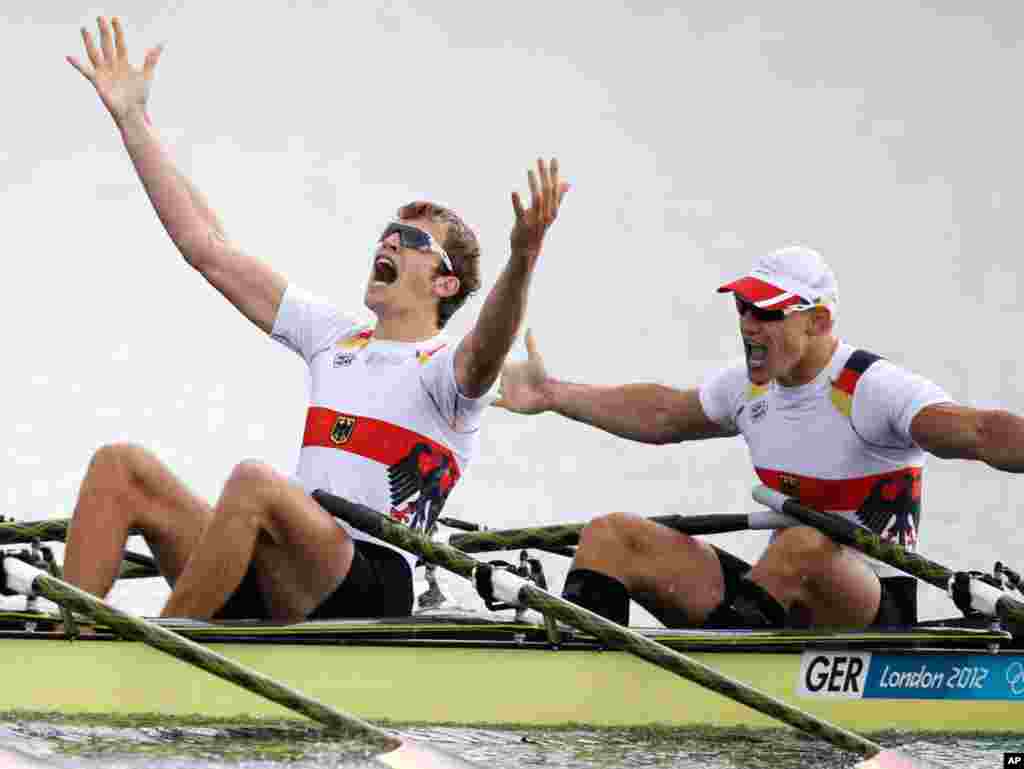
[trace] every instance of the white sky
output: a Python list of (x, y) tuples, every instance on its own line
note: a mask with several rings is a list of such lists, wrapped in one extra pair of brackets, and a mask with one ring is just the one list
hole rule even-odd
[[(745, 271), (758, 252), (798, 241), (822, 250), (840, 278), (843, 337), (933, 378), (964, 402), (1024, 412), (1014, 337), (1024, 319), (1017, 290), (1023, 276), (1015, 217), (1022, 204), (1019, 87), (1024, 19), (1014, 4), (913, 3), (734, 2), (674, 7), (662, 3), (270, 2), (251, 4), (135, 1), (118, 10), (68, 0), (50, 4), (8, 0), (0, 13), (0, 68), (4, 74), (0, 245), (8, 275), (5, 397), (0, 412), (9, 437), (0, 459), (0, 512), (22, 518), (68, 515), (90, 454), (107, 441), (133, 440), (154, 450), (197, 491), (213, 498), (236, 461), (257, 457), (289, 473), (295, 465), (306, 403), (301, 359), (262, 336), (183, 263), (151, 211), (108, 117), (90, 87), (62, 58), (81, 51), (78, 29), (101, 13), (122, 13), (133, 60), (158, 41), (168, 42), (151, 98), (151, 115), (185, 171), (208, 196), (235, 240), (305, 287), (359, 310), (374, 237), (399, 203), (426, 196), (452, 205), (480, 230), (488, 289), (507, 256), (511, 189), (525, 190), (525, 171), (538, 155), (557, 155), (573, 187), (543, 253), (528, 313), (551, 371), (560, 377), (588, 382), (658, 381), (687, 387), (741, 352), (734, 311), (713, 288)], [(525, 418), (494, 410), (486, 422), (481, 456), (450, 500), (445, 513), (500, 526), (582, 519), (611, 510), (694, 513), (751, 509), (753, 474), (741, 439), (660, 448), (634, 445), (553, 416)], [(955, 566), (989, 569), (998, 557), (1020, 568), (1019, 479), (980, 466), (932, 459), (926, 472), (922, 553)], [(746, 533), (716, 539), (748, 559), (759, 553), (764, 537)], [(926, 613), (950, 607), (929, 588), (921, 588)], [(464, 333), (480, 301), (457, 314), (452, 331)]]

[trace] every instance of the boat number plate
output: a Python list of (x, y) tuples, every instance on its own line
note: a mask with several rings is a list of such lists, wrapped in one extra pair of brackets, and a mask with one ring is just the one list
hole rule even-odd
[(1024, 700), (1024, 655), (944, 654), (891, 654), (860, 652), (830, 652), (806, 651), (802, 655), (796, 691), (801, 696), (858, 699), (925, 699)]

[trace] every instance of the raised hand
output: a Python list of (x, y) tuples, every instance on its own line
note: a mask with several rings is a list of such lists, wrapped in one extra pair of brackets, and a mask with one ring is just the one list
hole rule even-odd
[(528, 355), (527, 360), (518, 362), (507, 362), (502, 370), (499, 388), (499, 397), (492, 405), (523, 414), (535, 414), (544, 412), (550, 408), (550, 399), (546, 390), (547, 374), (543, 361), (536, 345), (532, 330), (528, 330), (525, 339)]
[(92, 68), (83, 65), (76, 57), (68, 56), (67, 60), (94, 86), (102, 101), (114, 119), (119, 123), (131, 114), (144, 115), (155, 68), (162, 51), (162, 44), (147, 51), (142, 69), (133, 68), (128, 60), (124, 34), (120, 21), (116, 16), (109, 24), (105, 17), (98, 17), (97, 22), (99, 30), (100, 48), (96, 48), (91, 35), (84, 26), (81, 31), (86, 52)]
[(557, 159), (552, 159), (550, 167), (540, 158), (537, 162), (537, 174), (530, 170), (528, 176), (531, 198), (529, 209), (524, 209), (518, 192), (512, 192), (512, 202), (516, 220), (510, 238), (513, 255), (527, 260), (528, 266), (532, 267), (539, 255), (544, 237), (547, 230), (557, 217), (559, 206), (570, 185), (559, 181), (559, 168)]

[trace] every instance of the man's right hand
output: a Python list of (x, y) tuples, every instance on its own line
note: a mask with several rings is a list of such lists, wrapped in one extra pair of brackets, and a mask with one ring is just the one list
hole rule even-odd
[(129, 62), (122, 28), (119, 19), (115, 17), (110, 23), (103, 16), (97, 19), (101, 48), (97, 49), (88, 30), (83, 27), (81, 31), (86, 53), (92, 66), (87, 68), (76, 57), (68, 56), (67, 60), (94, 86), (102, 101), (116, 122), (120, 125), (130, 116), (144, 117), (146, 105), (156, 65), (162, 52), (162, 46), (155, 47), (147, 51), (142, 69), (133, 68)]
[(527, 361), (507, 362), (502, 370), (499, 388), (499, 398), (492, 404), (520, 414), (539, 414), (552, 408), (551, 395), (547, 388), (548, 380), (547, 373), (533, 336), (532, 330), (528, 330), (525, 339), (528, 355)]

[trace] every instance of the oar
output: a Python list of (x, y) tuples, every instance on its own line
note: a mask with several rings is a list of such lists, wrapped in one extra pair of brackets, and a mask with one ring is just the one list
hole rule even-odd
[(325, 509), (363, 531), (474, 581), (490, 579), (495, 597), (504, 602), (520, 604), (562, 621), (592, 635), (608, 645), (623, 649), (684, 678), (849, 751), (872, 758), (875, 763), (860, 763), (857, 767), (877, 767), (881, 769), (912, 769), (926, 765), (882, 749), (878, 744), (789, 705), (657, 642), (550, 593), (506, 570), (494, 570), (453, 547), (429, 539), (363, 505), (317, 490), (312, 495)]
[[(588, 523), (580, 522), (545, 526), (499, 530), (476, 531), (453, 535), (448, 539), (451, 545), (467, 553), (529, 548), (547, 550), (577, 545), (580, 532)], [(793, 518), (771, 511), (760, 510), (748, 513), (718, 513), (690, 516), (670, 515), (652, 516), (647, 519), (673, 529), (694, 536), (748, 530), (783, 528), (794, 524)]]
[(442, 516), (438, 518), (438, 523), (449, 527), (469, 532), (482, 530), (486, 527), (476, 523), (455, 518)]
[[(34, 540), (45, 541), (64, 541), (70, 524), (70, 519), (48, 519), (28, 522), (0, 521), (0, 545), (28, 543)], [(131, 530), (129, 534), (140, 534), (139, 530)]]
[[(848, 546), (945, 591), (951, 590), (955, 572), (947, 567), (908, 550), (896, 543), (884, 541), (874, 532), (841, 516), (819, 512), (782, 493), (760, 484), (753, 489), (753, 498), (775, 511), (788, 515), (804, 524), (817, 528), (837, 542)], [(1024, 603), (993, 586), (972, 578), (969, 583), (971, 607), (990, 617), (998, 617), (1014, 636), (1019, 637), (1024, 633)]]
[(350, 714), (345, 713), (160, 626), (117, 609), (98, 598), (13, 557), (5, 557), (0, 560), (0, 567), (5, 575), (7, 588), (26, 595), (37, 594), (79, 613), (90, 617), (124, 637), (142, 642), (181, 660), (352, 737), (364, 739), (385, 752), (374, 757), (380, 762), (395, 769), (471, 769), (478, 766), (424, 744), (388, 732)]

